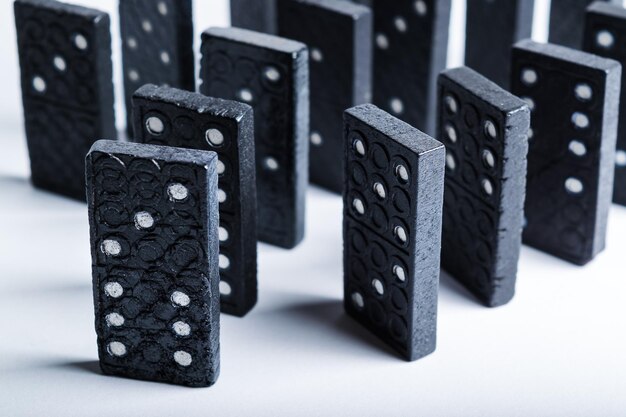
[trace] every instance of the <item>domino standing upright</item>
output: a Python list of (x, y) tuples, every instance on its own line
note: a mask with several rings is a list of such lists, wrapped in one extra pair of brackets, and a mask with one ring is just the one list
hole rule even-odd
[(166, 85), (191, 91), (195, 90), (193, 40), (192, 0), (120, 0), (119, 7), (122, 44), (124, 84), (128, 134), (132, 138), (132, 95), (141, 86), (148, 83)]
[(526, 225), (523, 236), (523, 242), (575, 264), (584, 265), (604, 249), (608, 214), (613, 192), (614, 162), (617, 131), (621, 74), (621, 65), (615, 61), (556, 45), (545, 45), (526, 40), (516, 44), (513, 51), (512, 82), (512, 93), (527, 101), (531, 110), (531, 129), (529, 133), (528, 177), (526, 205)]
[(257, 248), (256, 225), (256, 190), (253, 110), (247, 104), (214, 98), (168, 87), (158, 87), (154, 85), (146, 85), (138, 90), (133, 97), (134, 128), (136, 142), (185, 148), (216, 151), (219, 158), (217, 169), (219, 180), (218, 192), (220, 223), (219, 233), (220, 247), (219, 263), (221, 280), (220, 284), (222, 312), (242, 317), (252, 309), (257, 300)]
[(277, 34), (277, 0), (230, 0), (231, 22), (232, 26), (271, 34)]
[(528, 150), (527, 134), (530, 122), (530, 112), (527, 104), (469, 68), (463, 67), (443, 72), (439, 78), (439, 112), (438, 137), (443, 139), (447, 149), (442, 248), (442, 266), (488, 306), (493, 307), (505, 304), (513, 298), (521, 243), (527, 167), (526, 158)]
[(304, 44), (274, 36), (235, 28), (212, 28), (204, 32), (202, 46), (201, 92), (208, 96), (243, 101), (253, 106), (255, 121), (255, 138), (257, 181), (258, 216), (257, 223), (259, 240), (286, 248), (293, 248), (302, 240), (304, 233), (306, 189), (308, 185), (308, 144), (309, 122), (308, 50)]
[(345, 124), (346, 185), (344, 195), (344, 300), (346, 311), (408, 360), (416, 360), (434, 351), (436, 342), (437, 299), (440, 262), (445, 150), (442, 144), (414, 128), (372, 105), (363, 105), (345, 111)]
[[(620, 62), (623, 67), (626, 62), (626, 9), (620, 6), (611, 5), (603, 2), (595, 2), (588, 10), (586, 20), (583, 50), (601, 56), (614, 59)], [(626, 205), (626, 90), (622, 88), (621, 93), (616, 158), (616, 166), (613, 199), (615, 203)], [(626, 71), (622, 70), (622, 86), (626, 85)]]
[(446, 68), (451, 4), (451, 0), (354, 0), (372, 8), (374, 19), (374, 76), (373, 103), (413, 126), (432, 135), (435, 130), (437, 92), (436, 87), (438, 73)]
[(192, 386), (209, 386), (215, 382), (219, 373), (219, 310), (217, 160), (216, 153), (102, 140), (94, 144), (87, 158), (87, 177), (96, 328), (101, 369), (106, 374)]
[(116, 138), (112, 76), (110, 24), (108, 14), (99, 11), (49, 0), (17, 0), (14, 4), (18, 47), (21, 70), (21, 82), (25, 124), (33, 183), (36, 187), (81, 200), (85, 199), (84, 161), (86, 155), (95, 139), (103, 137)]
[(371, 101), (371, 58), (372, 16), (368, 8), (348, 2), (332, 0), (278, 0), (278, 29), (280, 36), (302, 42), (309, 46), (310, 60), (311, 119), (310, 124), (310, 178), (313, 183), (341, 194), (343, 186), (343, 158), (342, 117), (344, 109)]
[(582, 48), (585, 14), (585, 9), (595, 0), (551, 0), (549, 31), (549, 42), (551, 43), (578, 49)]
[(514, 0), (504, 1), (482, 0), (472, 0), (467, 2), (466, 45), (465, 64), (497, 84), (503, 88), (508, 88), (510, 77), (511, 53), (511, 46), (517, 41), (531, 37), (534, 13), (535, 0)]

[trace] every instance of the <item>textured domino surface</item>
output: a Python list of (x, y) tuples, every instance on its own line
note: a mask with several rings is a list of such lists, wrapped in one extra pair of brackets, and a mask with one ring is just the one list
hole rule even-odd
[(525, 208), (526, 224), (523, 236), (524, 243), (576, 264), (583, 265), (604, 249), (608, 213), (612, 198), (621, 73), (621, 67), (618, 62), (556, 45), (543, 45), (527, 40), (516, 44), (513, 51), (512, 93), (528, 102), (531, 109), (531, 128), (529, 138), (527, 192)]
[(309, 47), (310, 61), (310, 98), (311, 102), (310, 137), (310, 180), (315, 184), (341, 194), (343, 187), (343, 159), (342, 116), (345, 109), (371, 101), (371, 79), (372, 53), (371, 49), (372, 23), (371, 13), (368, 8), (348, 2), (332, 0), (278, 0), (278, 26), (280, 36), (305, 43)]
[(77, 199), (85, 200), (84, 160), (91, 146), (96, 139), (103, 137), (117, 138), (113, 109), (113, 95), (110, 26), (109, 15), (99, 11), (49, 0), (17, 0), (14, 4), (18, 47), (21, 70), (21, 81), (25, 126), (33, 183), (37, 187)]
[(257, 249), (256, 226), (256, 193), (253, 112), (249, 105), (232, 101), (213, 98), (172, 88), (148, 85), (138, 89), (133, 98), (134, 128), (137, 142), (185, 148), (216, 151), (219, 158), (218, 166), (219, 182), (218, 198), (220, 202), (220, 282), (222, 312), (243, 317), (257, 302)]
[(526, 158), (528, 150), (527, 134), (530, 122), (530, 112), (526, 103), (469, 68), (463, 67), (443, 72), (439, 78), (439, 104), (438, 137), (443, 140), (447, 148), (442, 247), (442, 267), (479, 298), (485, 305), (493, 307), (505, 304), (514, 296), (516, 276), (521, 243), (527, 167)]
[(504, 88), (508, 88), (510, 77), (511, 53), (511, 46), (517, 41), (531, 37), (534, 12), (534, 0), (514, 0), (504, 1), (482, 0), (472, 0), (467, 2), (466, 44), (465, 65), (475, 70), (487, 78)]
[(230, 0), (231, 23), (233, 27), (242, 28), (264, 33), (277, 34), (276, 5), (277, 0)]
[(451, 0), (393, 0), (354, 0), (372, 8), (374, 16), (374, 74), (373, 101), (376, 105), (413, 126), (432, 135), (435, 129), (437, 92), (436, 85), (438, 73), (446, 68), (450, 19)]
[(157, 381), (197, 387), (213, 385), (219, 375), (219, 309), (217, 161), (216, 153), (111, 141), (97, 141), (87, 157), (87, 177), (96, 328), (101, 369), (105, 374)]
[(595, 0), (551, 0), (549, 31), (549, 42), (551, 43), (578, 49), (582, 48), (585, 16), (585, 9)]
[(304, 44), (270, 35), (234, 28), (211, 28), (203, 33), (202, 49), (201, 90), (203, 95), (246, 102), (254, 108), (257, 187), (257, 228), (259, 240), (285, 248), (294, 248), (304, 238), (305, 204), (306, 189), (308, 185), (308, 142), (309, 126), (308, 53)]
[(434, 351), (436, 342), (437, 295), (439, 279), (445, 150), (442, 144), (414, 128), (372, 105), (363, 105), (345, 111), (346, 188), (344, 194), (344, 300), (346, 312), (409, 360), (416, 360)]
[(132, 137), (132, 95), (141, 86), (150, 83), (160, 85), (166, 85), (191, 91), (195, 91), (193, 39), (192, 0), (120, 0), (119, 6), (122, 47), (125, 100), (127, 112), (127, 128), (129, 137)]
[[(626, 9), (620, 6), (616, 6), (601, 2), (595, 2), (588, 10), (586, 20), (583, 50), (597, 55), (617, 60), (624, 66), (626, 62)], [(613, 200), (617, 204), (626, 205), (626, 91), (622, 89), (620, 100), (620, 109), (616, 156), (616, 165)], [(626, 84), (626, 71), (622, 70), (622, 87)]]

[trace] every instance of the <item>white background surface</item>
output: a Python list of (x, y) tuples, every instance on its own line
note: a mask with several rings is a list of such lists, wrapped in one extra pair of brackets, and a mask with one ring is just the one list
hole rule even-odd
[[(208, 389), (193, 389), (103, 376), (98, 373), (92, 302), (87, 215), (85, 205), (32, 189), (28, 181), (28, 161), (21, 123), (21, 109), (11, 1), (0, 0), (0, 38), (2, 94), (0, 101), (0, 417), (35, 416), (518, 416), (626, 416), (626, 281), (623, 264), (626, 241), (626, 208), (612, 208), (607, 251), (588, 267), (578, 268), (525, 247), (521, 254), (517, 296), (509, 305), (493, 310), (482, 307), (455, 282), (443, 275), (440, 293), (438, 349), (432, 356), (407, 364), (344, 315), (342, 308), (341, 225), (341, 198), (313, 188), (309, 193), (307, 240), (297, 249), (288, 252), (260, 244), (259, 262), (260, 304), (244, 319), (222, 316), (222, 373), (217, 385)], [(229, 22), (225, 0), (196, 1), (196, 30)], [(462, 22), (458, 21), (464, 4), (456, 0), (451, 59), (453, 66), (461, 62)], [(114, 12), (114, 1), (86, 0), (82, 3)], [(540, 14), (534, 37), (545, 40), (545, 12)], [(544, 12), (547, 2), (539, 0), (538, 9)]]

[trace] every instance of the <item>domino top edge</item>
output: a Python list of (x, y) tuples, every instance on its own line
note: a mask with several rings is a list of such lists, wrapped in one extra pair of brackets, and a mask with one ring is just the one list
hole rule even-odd
[(521, 111), (530, 113), (527, 103), (521, 99), (505, 90), (487, 78), (472, 69), (468, 67), (458, 67), (443, 71), (440, 75), (472, 93), (479, 99), (505, 113), (510, 114)]
[(92, 146), (87, 157), (96, 152), (111, 154), (120, 153), (132, 155), (136, 157), (150, 159), (156, 159), (169, 162), (182, 162), (187, 163), (191, 162), (200, 165), (208, 166), (217, 158), (217, 154), (211, 151), (207, 151), (156, 145), (142, 144), (109, 140), (98, 140)]
[(419, 155), (422, 155), (437, 150), (442, 150), (445, 148), (443, 144), (412, 126), (391, 115), (383, 110), (372, 104), (364, 104), (348, 109), (345, 113), (360, 120)]
[(289, 39), (269, 34), (262, 33), (246, 29), (231, 27), (226, 28), (222, 27), (211, 27), (202, 33), (203, 40), (211, 36), (218, 37), (236, 42), (250, 44), (258, 47), (291, 54), (296, 54), (307, 50), (307, 46), (303, 43)]
[(45, 8), (51, 11), (61, 13), (69, 13), (92, 19), (97, 22), (98, 21), (109, 16), (106, 12), (96, 9), (73, 4), (65, 3), (54, 0), (14, 0), (14, 7), (27, 6), (41, 8)]
[(315, 7), (331, 10), (336, 13), (345, 15), (357, 19), (371, 14), (371, 9), (368, 7), (348, 1), (326, 0), (293, 0), (293, 1)]
[(605, 2), (595, 1), (587, 8), (587, 12), (598, 13), (618, 18), (626, 18), (626, 8), (619, 6), (615, 4)]
[(150, 100), (157, 100), (169, 104), (180, 106), (183, 101), (185, 103), (185, 107), (197, 112), (205, 114), (213, 114), (239, 121), (249, 114), (251, 118), (253, 110), (251, 106), (237, 101), (220, 99), (220, 98), (209, 97), (202, 94), (169, 87), (160, 87), (153, 84), (146, 84), (138, 89), (133, 95), (134, 98)]
[(605, 72), (611, 71), (621, 67), (620, 62), (607, 58), (603, 58), (593, 54), (554, 44), (547, 43), (545, 44), (526, 39), (518, 42), (514, 45), (514, 49), (526, 51), (541, 54), (552, 58), (561, 60), (572, 64), (579, 65)]

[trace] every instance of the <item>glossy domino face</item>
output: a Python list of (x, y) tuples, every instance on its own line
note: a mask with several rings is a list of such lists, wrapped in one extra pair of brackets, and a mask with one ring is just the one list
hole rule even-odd
[(537, 44), (531, 41), (522, 41), (515, 46), (513, 54), (512, 92), (527, 102), (531, 110), (531, 129), (529, 133), (528, 178), (526, 205), (526, 225), (523, 238), (525, 243), (577, 264), (585, 264), (604, 248), (607, 216), (613, 190), (614, 160), (621, 70), (617, 62), (559, 46)]
[(215, 151), (219, 159), (217, 168), (219, 179), (218, 197), (220, 208), (220, 264), (222, 312), (243, 316), (253, 307), (257, 300), (256, 249), (256, 192), (253, 118), (252, 109), (247, 105), (231, 101), (212, 98), (172, 88), (147, 85), (137, 91), (133, 97), (135, 140), (142, 143)]
[(214, 383), (219, 373), (219, 281), (218, 264), (217, 159), (214, 153), (195, 151), (183, 151), (155, 146), (99, 141), (94, 146), (88, 157), (87, 167), (89, 211), (90, 216), (96, 327), (101, 368), (107, 374), (193, 386), (208, 386)]
[(435, 345), (436, 303), (439, 263), (444, 148), (441, 144), (372, 105), (366, 105), (347, 110), (345, 118), (346, 150), (346, 190), (344, 195), (344, 303), (348, 313), (409, 360), (415, 360), (433, 351)]
[[(586, 17), (584, 44), (584, 50), (597, 55), (616, 60), (624, 65), (626, 61), (626, 10), (620, 6), (601, 3), (596, 3), (589, 10)], [(620, 108), (617, 145), (615, 161), (615, 176), (613, 202), (626, 206), (626, 111), (621, 110), (626, 108), (626, 91), (622, 89), (620, 100)], [(624, 80), (626, 72), (622, 68), (622, 85), (626, 84)]]
[(120, 0), (119, 6), (122, 43), (124, 84), (128, 126), (128, 131), (132, 138), (132, 95), (140, 87), (149, 83), (160, 85), (166, 85), (191, 91), (195, 90), (194, 67), (192, 5), (191, 0)]
[(280, 36), (301, 42), (309, 46), (311, 103), (310, 136), (310, 178), (312, 183), (338, 193), (342, 193), (343, 181), (343, 167), (342, 116), (344, 110), (350, 107), (371, 101), (371, 45), (372, 27), (371, 14), (368, 8), (348, 2), (331, 0), (278, 0), (278, 30)]
[(113, 96), (111, 50), (108, 14), (98, 11), (47, 0), (17, 0), (14, 5), (21, 73), (21, 80), (26, 132), (31, 164), (32, 180), (35, 186), (74, 198), (85, 200), (84, 158), (95, 139), (105, 137), (113, 139), (117, 137), (113, 112)]
[(202, 48), (201, 92), (208, 96), (243, 101), (254, 108), (258, 211), (258, 240), (286, 248), (293, 248), (304, 238), (305, 195), (308, 184), (308, 145), (309, 103), (307, 50), (304, 44), (272, 36), (235, 28), (212, 28), (204, 32)]
[(498, 306), (506, 303), (513, 297), (521, 242), (526, 178), (527, 135), (531, 115), (526, 104), (469, 68), (463, 67), (443, 72), (439, 79), (439, 136), (447, 147), (442, 253), (442, 267), (463, 284), (488, 306)]

